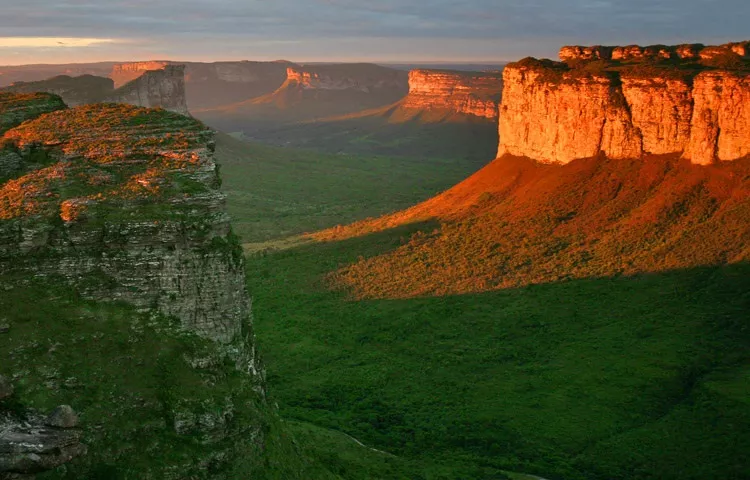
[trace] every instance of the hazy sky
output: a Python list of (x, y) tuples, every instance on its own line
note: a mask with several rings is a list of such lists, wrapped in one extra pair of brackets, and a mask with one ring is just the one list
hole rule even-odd
[(513, 60), (527, 55), (554, 57), (560, 44), (631, 44), (698, 42), (715, 43), (750, 38), (750, 0), (336, 0), (0, 0), (0, 64), (57, 63), (78, 61), (168, 59), (195, 60), (245, 59), (258, 60), (288, 59), (295, 61), (488, 61)]

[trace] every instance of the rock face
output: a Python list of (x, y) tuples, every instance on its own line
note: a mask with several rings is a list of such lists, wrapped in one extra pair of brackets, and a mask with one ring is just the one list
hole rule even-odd
[(188, 111), (185, 88), (185, 65), (166, 65), (162, 68), (157, 70), (149, 70), (116, 90), (111, 94), (107, 96), (106, 101), (111, 101), (145, 107), (159, 107), (187, 115)]
[[(87, 447), (80, 443), (81, 432), (73, 428), (77, 426), (77, 416), (70, 406), (60, 406), (46, 420), (42, 415), (28, 414), (23, 417), (6, 410), (0, 403), (0, 480), (11, 479), (33, 479), (35, 474), (50, 470), (86, 453)], [(13, 387), (7, 379), (0, 374), (0, 402), (8, 398), (13, 392)], [(50, 424), (50, 418), (57, 420)]]
[(500, 144), (498, 155), (507, 153), (546, 162), (566, 163), (574, 159), (604, 154), (611, 158), (638, 158), (646, 154), (680, 154), (698, 164), (735, 160), (750, 154), (750, 74), (744, 71), (715, 70), (711, 71), (686, 70), (654, 67), (610, 70), (605, 69), (570, 68), (564, 64), (529, 59), (507, 66), (504, 72), (504, 87), (499, 126)]
[(60, 96), (68, 106), (75, 106), (105, 102), (124, 103), (151, 108), (158, 107), (188, 115), (184, 76), (184, 65), (167, 65), (160, 69), (141, 72), (138, 77), (118, 89), (114, 89), (114, 82), (108, 78), (86, 75), (78, 77), (60, 76), (41, 81), (16, 83), (3, 89), (3, 91), (17, 93), (45, 92)]
[(335, 65), (305, 66), (301, 67), (293, 66), (288, 67), (286, 85), (297, 86), (306, 90), (350, 90), (368, 93), (374, 93), (380, 90), (402, 90), (405, 94), (408, 87), (407, 73), (401, 71), (370, 64), (341, 64)]
[(706, 46), (702, 44), (686, 44), (674, 46), (661, 45), (643, 46), (636, 45), (622, 46), (563, 46), (560, 50), (559, 55), (560, 61), (593, 60), (638, 61), (653, 59), (678, 59), (687, 60), (708, 59), (723, 55), (732, 54), (746, 58), (750, 55), (750, 41), (728, 43), (718, 46)]
[(115, 65), (109, 75), (118, 87), (138, 78), (148, 71), (160, 70), (169, 65), (180, 64), (185, 65), (185, 88), (188, 106), (192, 109), (210, 108), (225, 105), (271, 93), (282, 85), (286, 79), (287, 67), (294, 64), (285, 61), (267, 62), (241, 61), (208, 63), (192, 62), (151, 61), (153, 62), (138, 62)]
[(409, 93), (402, 103), (402, 108), (418, 110), (438, 110), (490, 119), (497, 119), (498, 113), (498, 106), (502, 91), (502, 77), (500, 73), (460, 72), (433, 70), (414, 70), (409, 73)]
[(147, 61), (143, 62), (133, 62), (113, 65), (110, 77), (113, 81), (116, 89), (138, 78), (148, 71), (159, 70), (171, 64), (171, 62), (165, 61)]
[[(214, 160), (212, 132), (194, 120), (167, 111), (150, 110), (123, 105), (97, 104), (51, 113), (4, 133), (5, 150), (20, 155), (22, 170), (0, 188), (0, 272), (26, 269), (38, 276), (60, 276), (74, 284), (94, 274), (103, 280), (81, 288), (88, 297), (99, 299), (117, 299), (178, 318), (184, 327), (219, 342), (229, 343), (240, 337), (249, 309), (241, 251), (232, 236)], [(50, 257), (39, 259), (39, 252), (50, 252)]]

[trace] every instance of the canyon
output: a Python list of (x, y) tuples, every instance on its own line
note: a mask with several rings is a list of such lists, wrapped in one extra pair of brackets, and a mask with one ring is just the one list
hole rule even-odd
[[(746, 135), (750, 124), (750, 74), (746, 66), (744, 42), (724, 46), (699, 48), (692, 46), (665, 47), (658, 49), (647, 47), (562, 47), (560, 56), (569, 63), (529, 58), (506, 66), (503, 74), (504, 86), (499, 125), (500, 142), (497, 156), (507, 154), (528, 157), (542, 162), (563, 163), (600, 154), (613, 158), (638, 158), (650, 154), (678, 154), (696, 164), (735, 160), (750, 155), (750, 138)], [(677, 61), (659, 52), (683, 52)]]

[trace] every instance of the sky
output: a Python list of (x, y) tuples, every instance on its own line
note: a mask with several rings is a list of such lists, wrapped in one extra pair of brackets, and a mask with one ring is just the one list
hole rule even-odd
[(161, 59), (203, 61), (250, 59), (254, 60), (414, 62), (501, 62), (529, 56), (554, 58), (561, 44), (671, 44), (697, 42), (709, 44), (750, 39), (750, 0), (291, 0), (0, 0), (0, 64), (56, 63)]

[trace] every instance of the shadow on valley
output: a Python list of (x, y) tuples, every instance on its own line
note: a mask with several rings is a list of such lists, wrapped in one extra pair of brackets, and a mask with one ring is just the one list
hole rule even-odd
[[(417, 232), (433, 231), (437, 223), (427, 222), (342, 241), (310, 245), (248, 257), (248, 282), (254, 298), (257, 334), (269, 366), (269, 386), (285, 417), (344, 432), (375, 448), (422, 463), (419, 478), (500, 478), (505, 470), (533, 473), (552, 479), (639, 478), (742, 478), (750, 473), (745, 453), (750, 441), (748, 376), (750, 372), (750, 331), (746, 314), (750, 308), (750, 263), (697, 267), (654, 274), (570, 280), (483, 293), (397, 300), (351, 300), (343, 293), (328, 290), (324, 275), (360, 258), (378, 255), (402, 245)], [(309, 455), (339, 463), (322, 443), (309, 442)], [(354, 478), (367, 478), (367, 467), (357, 462), (339, 465)]]

